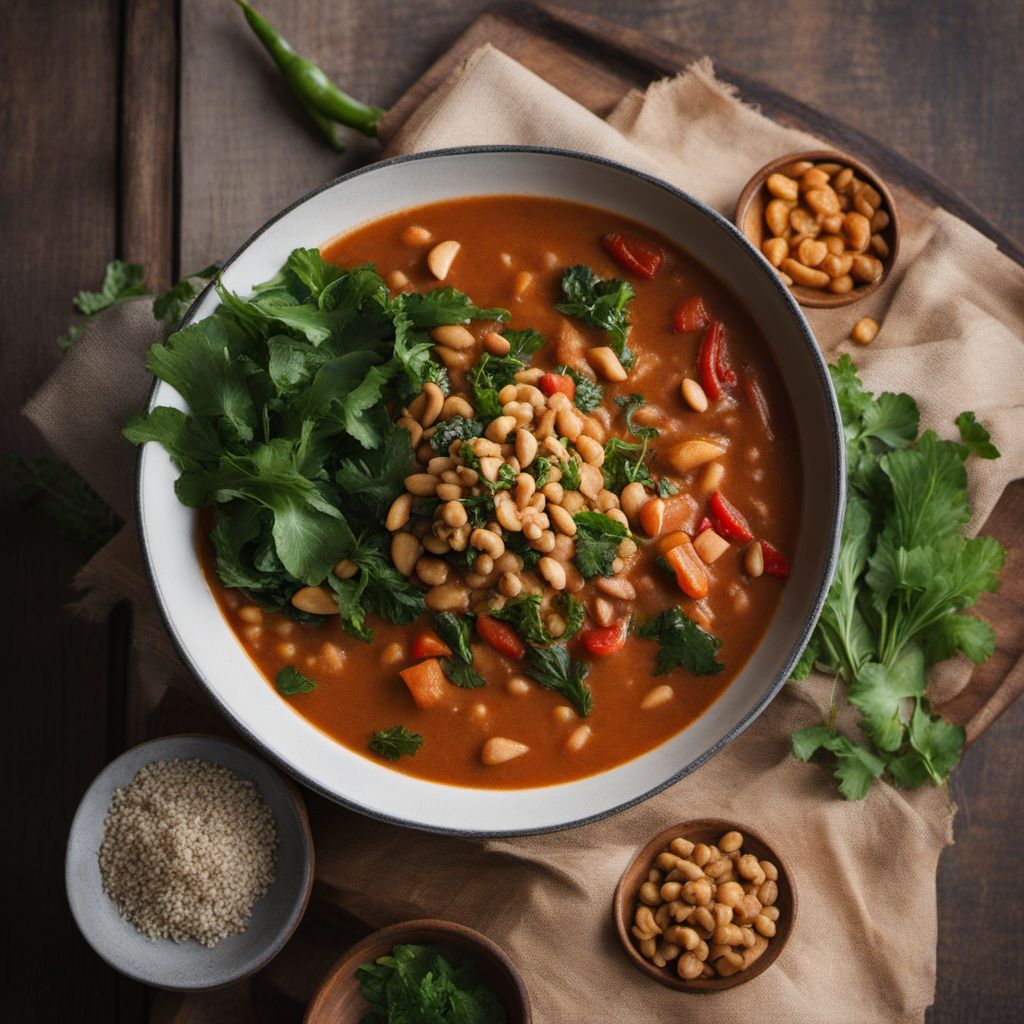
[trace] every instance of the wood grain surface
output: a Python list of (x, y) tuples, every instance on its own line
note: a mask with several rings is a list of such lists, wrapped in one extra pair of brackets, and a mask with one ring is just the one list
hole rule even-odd
[[(265, 55), (226, 0), (34, 0), (10, 0), (0, 41), (0, 221), (5, 231), (0, 296), (0, 433), (7, 448), (37, 453), (42, 445), (17, 410), (58, 358), (54, 340), (66, 327), (73, 292), (98, 286), (103, 264), (115, 254), (147, 262), (152, 286), (231, 251), (267, 216), (314, 185), (375, 156), (376, 143), (359, 139), (342, 158), (330, 152), (306, 125)], [(1024, 199), (1016, 171), (1024, 154), (1024, 82), (1018, 66), (1024, 9), (1016, 0), (871, 4), (690, 0), (628, 4), (599, 0), (576, 4), (567, 22), (587, 31), (589, 16), (604, 17), (715, 60), (744, 77), (806, 102), (881, 140), (968, 199), (1015, 246), (1024, 236)], [(148, 994), (114, 976), (79, 939), (65, 907), (61, 872), (66, 825), (89, 780), (132, 734), (120, 708), (123, 652), (108, 630), (78, 622), (61, 611), (80, 553), (16, 505), (9, 473), (0, 476), (8, 689), (3, 748), (5, 821), (16, 824), (17, 841), (3, 843), (9, 931), (19, 937), (2, 963), (4, 990), (15, 1019), (142, 1022), (147, 1017)], [(969, 1024), (1016, 1020), (1024, 995), (1019, 949), (1024, 939), (1024, 902), (1000, 883), (1024, 843), (1019, 794), (1024, 790), (1023, 701), (986, 729), (954, 776), (958, 840), (939, 865), (939, 987), (928, 1020)], [(307, 0), (262, 0), (261, 9), (347, 89), (385, 105), (392, 103), (437, 59), (486, 5), (482, 0)], [(606, 88), (610, 104), (616, 77), (638, 76), (639, 37), (621, 32), (593, 41), (610, 72), (592, 74), (588, 89)], [(958, 716), (979, 733), (994, 708), (961, 708)], [(1020, 608), (1022, 571), (998, 599)], [(1006, 525), (1024, 508), (1024, 486), (1016, 486)], [(655, 74), (665, 52), (649, 44), (644, 57)], [(616, 57), (610, 47), (632, 45), (633, 58)], [(155, 1014), (168, 1011), (167, 999), (158, 997)]]

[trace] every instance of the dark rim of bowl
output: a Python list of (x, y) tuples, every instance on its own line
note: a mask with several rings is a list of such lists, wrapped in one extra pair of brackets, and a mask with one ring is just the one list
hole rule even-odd
[[(661, 783), (636, 796), (592, 815), (553, 825), (516, 829), (486, 830), (462, 829), (429, 824), (388, 814), (331, 791), (306, 775), (303, 770), (266, 746), (264, 741), (241, 723), (200, 672), (168, 614), (166, 604), (151, 563), (142, 507), (141, 471), (144, 446), (140, 447), (136, 460), (136, 513), (144, 567), (156, 597), (162, 620), (181, 659), (232, 726), (274, 762), (313, 791), (338, 804), (377, 820), (435, 834), (488, 838), (535, 835), (563, 831), (599, 821), (633, 807), (663, 791), (702, 766), (744, 732), (778, 694), (809, 641), (828, 592), (837, 564), (846, 494), (845, 450), (840, 416), (826, 361), (796, 300), (764, 258), (734, 224), (705, 203), (657, 177), (607, 158), (555, 147), (494, 145), (456, 147), (394, 157), (353, 170), (311, 190), (263, 224), (222, 264), (221, 273), (229, 267), (272, 225), (312, 198), (349, 180), (395, 165), (458, 156), (491, 155), (501, 153), (538, 154), (600, 165), (658, 188), (696, 210), (736, 241), (742, 251), (760, 267), (794, 316), (817, 371), (828, 411), (830, 439), (837, 471), (831, 512), (832, 526), (826, 566), (812, 604), (795, 643), (777, 673), (750, 710), (711, 747)], [(199, 293), (178, 326), (189, 323), (195, 311), (215, 286), (216, 277)], [(145, 404), (146, 411), (152, 410), (159, 381), (155, 378)]]
[[(130, 979), (165, 991), (184, 992), (214, 991), (246, 979), (270, 963), (293, 936), (304, 917), (312, 893), (315, 867), (315, 850), (307, 811), (299, 793), (289, 779), (278, 775), (273, 765), (268, 764), (262, 757), (237, 740), (210, 734), (189, 732), (155, 737), (125, 750), (102, 768), (83, 793), (69, 829), (64, 861), (65, 894), (71, 914), (81, 935), (97, 955), (112, 968)], [(295, 810), (303, 845), (305, 870), (301, 898), (289, 915), (286, 930), (242, 970), (213, 984), (199, 987), (162, 983), (111, 958), (105, 949), (98, 948), (80, 922), (77, 908), (71, 897), (72, 887), (70, 878), (72, 838), (78, 827), (86, 798), (105, 776), (125, 757), (165, 743), (186, 739), (235, 748), (280, 782), (287, 793)]]

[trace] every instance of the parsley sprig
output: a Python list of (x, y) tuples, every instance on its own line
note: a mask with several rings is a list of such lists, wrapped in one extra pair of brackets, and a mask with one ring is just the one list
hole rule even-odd
[(827, 723), (800, 730), (793, 737), (794, 754), (806, 762), (821, 748), (833, 754), (841, 792), (849, 799), (861, 799), (885, 771), (898, 784), (909, 787), (942, 782), (958, 760), (965, 741), (965, 730), (933, 713), (927, 698), (927, 666), (960, 652), (979, 664), (994, 652), (994, 635), (988, 623), (963, 613), (984, 592), (997, 589), (1006, 551), (992, 537), (965, 538), (963, 528), (970, 518), (965, 460), (973, 454), (990, 459), (999, 455), (984, 427), (967, 411), (957, 419), (961, 442), (941, 440), (932, 430), (919, 435), (918, 405), (906, 394), (884, 393), (876, 396), (864, 389), (848, 356), (831, 369), (844, 426), (850, 490), (836, 574), (814, 634), (793, 676), (804, 679), (816, 665), (846, 683), (846, 699), (861, 715), (860, 726), (868, 742), (864, 744), (836, 731), (835, 697)]

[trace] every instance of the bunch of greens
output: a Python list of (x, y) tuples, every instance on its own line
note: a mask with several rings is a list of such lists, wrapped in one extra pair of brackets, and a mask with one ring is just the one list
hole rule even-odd
[(961, 611), (971, 607), (983, 592), (997, 589), (1006, 551), (991, 537), (964, 538), (963, 526), (970, 519), (965, 462), (968, 457), (998, 458), (987, 432), (969, 411), (957, 418), (961, 442), (940, 440), (932, 430), (918, 436), (919, 410), (907, 394), (885, 393), (875, 396), (864, 389), (848, 356), (831, 369), (843, 421), (848, 462), (849, 492), (838, 567), (819, 622), (793, 678), (806, 678), (815, 665), (847, 682), (847, 699), (861, 715), (860, 725), (869, 743), (862, 744), (836, 731), (836, 692), (827, 723), (797, 731), (793, 739), (794, 753), (805, 762), (820, 748), (835, 754), (840, 791), (849, 799), (864, 798), (874, 781), (886, 771), (897, 784), (910, 788), (943, 781), (959, 758), (965, 739), (964, 730), (931, 712), (926, 694), (928, 666), (961, 652), (978, 664), (988, 659), (995, 646), (990, 625)]
[(504, 1024), (506, 1015), (497, 997), (484, 984), (474, 964), (468, 960), (455, 967), (435, 946), (399, 945), (389, 955), (360, 966), (356, 972), (361, 994), (371, 1008), (362, 1018), (363, 1024)]
[(627, 346), (630, 327), (628, 315), (628, 304), (636, 294), (631, 285), (623, 280), (598, 278), (590, 267), (583, 265), (574, 265), (565, 271), (561, 284), (563, 302), (557, 303), (555, 308), (559, 311), (578, 318), (588, 325), (606, 331), (612, 348), (624, 368), (629, 369), (635, 361), (635, 353)]
[[(392, 296), (372, 266), (345, 270), (323, 261), (316, 249), (296, 249), (280, 272), (245, 299), (219, 288), (221, 304), (212, 316), (178, 331), (149, 351), (147, 367), (181, 394), (191, 412), (161, 406), (130, 421), (124, 433), (134, 443), (157, 441), (167, 449), (181, 472), (175, 487), (180, 500), (191, 507), (216, 506), (212, 537), (218, 574), (225, 586), (239, 588), (261, 607), (308, 621), (310, 617), (291, 607), (290, 598), (300, 586), (326, 583), (335, 593), (343, 626), (355, 638), (371, 640), (366, 614), (373, 611), (392, 623), (409, 623), (423, 611), (423, 595), (391, 566), (382, 514), (401, 492), (414, 463), (409, 433), (391, 423), (387, 405), (405, 401), (436, 374), (427, 330), (440, 325), (507, 318), (506, 310), (477, 308), (468, 297), (450, 288)], [(343, 558), (357, 563), (358, 573), (340, 580), (330, 570)]]

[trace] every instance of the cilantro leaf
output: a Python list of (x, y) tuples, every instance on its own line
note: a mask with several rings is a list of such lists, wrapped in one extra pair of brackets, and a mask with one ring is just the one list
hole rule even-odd
[[(534, 645), (544, 645), (552, 643), (556, 638), (545, 625), (541, 616), (541, 596), (537, 594), (526, 594), (508, 600), (501, 608), (491, 610), (489, 614), (494, 618), (508, 622), (527, 643)], [(566, 641), (576, 634), (583, 624), (585, 614), (583, 604), (571, 594), (564, 592), (556, 596), (554, 605), (564, 618), (566, 625), (559, 639)]]
[(549, 479), (552, 466), (552, 459), (546, 456), (536, 456), (525, 471), (534, 476), (536, 488), (538, 491), (545, 486)]
[(865, 716), (860, 724), (879, 750), (889, 752), (897, 751), (902, 743), (905, 726), (900, 714), (901, 702), (906, 698), (923, 696), (926, 686), (926, 672), (924, 656), (920, 649), (916, 646), (906, 648), (898, 660), (889, 667), (874, 661), (863, 665), (848, 689), (848, 700)]
[(423, 745), (423, 735), (412, 732), (401, 725), (394, 725), (386, 729), (374, 732), (369, 743), (369, 750), (389, 761), (397, 761), (403, 755), (414, 756)]
[(888, 769), (897, 783), (907, 788), (915, 788), (927, 780), (938, 786), (958, 761), (966, 740), (965, 729), (958, 724), (947, 722), (939, 716), (930, 714), (923, 700), (918, 700), (911, 719), (909, 729), (910, 749), (888, 763)]
[(486, 680), (473, 668), (473, 655), (471, 643), (473, 616), (457, 616), (449, 612), (443, 612), (435, 616), (435, 628), (442, 641), (448, 645), (452, 652), (452, 657), (442, 659), (442, 667), (447, 678), (457, 686), (468, 689), (477, 689), (486, 685)]
[(199, 290), (193, 282), (194, 278), (206, 281), (211, 280), (220, 270), (219, 264), (215, 263), (184, 277), (170, 288), (154, 297), (152, 308), (154, 319), (172, 325), (180, 322), (193, 302)]
[(857, 744), (841, 734), (831, 732), (822, 725), (796, 730), (793, 736), (793, 753), (801, 760), (806, 762), (820, 749), (824, 749), (836, 755), (835, 777), (839, 782), (839, 790), (847, 800), (860, 800), (866, 796), (873, 783), (885, 771), (885, 762), (873, 754), (863, 745)]
[(522, 361), (509, 355), (496, 357), (485, 352), (478, 362), (468, 371), (467, 378), (473, 393), (473, 405), (478, 417), (486, 423), (502, 415), (503, 406), (498, 397), (500, 390), (508, 384), (514, 383), (515, 376), (525, 365)]
[(659, 647), (655, 667), (655, 675), (663, 675), (679, 667), (694, 675), (715, 675), (725, 668), (716, 655), (723, 641), (704, 630), (676, 606), (663, 612), (639, 629), (639, 637), (657, 640)]
[(580, 463), (574, 456), (570, 455), (568, 459), (564, 461), (559, 461), (559, 466), (561, 473), (561, 484), (566, 491), (578, 490), (580, 485)]
[(630, 483), (639, 482), (652, 487), (654, 482), (647, 463), (648, 451), (648, 438), (644, 438), (640, 445), (617, 437), (612, 437), (605, 443), (605, 457), (602, 468), (606, 488), (617, 493)]
[(275, 678), (275, 685), (279, 693), (285, 696), (312, 691), (316, 688), (316, 683), (301, 673), (292, 666), (287, 666), (279, 670)]
[(575, 537), (576, 547), (574, 563), (586, 580), (596, 576), (613, 576), (612, 562), (618, 557), (618, 551), (621, 541), (630, 535), (624, 525), (598, 512), (584, 510), (576, 513), (574, 518), (577, 528)]
[(614, 398), (614, 403), (624, 410), (626, 425), (630, 434), (643, 440), (649, 440), (657, 437), (659, 433), (657, 429), (651, 426), (637, 426), (633, 419), (636, 412), (646, 404), (644, 397), (638, 393), (632, 393), (627, 395), (619, 395)]
[(995, 459), (1000, 457), (1000, 453), (991, 440), (991, 436), (988, 430), (978, 423), (974, 412), (966, 411), (960, 414), (956, 421), (959, 431), (962, 444), (968, 453), (984, 459)]
[(602, 329), (607, 332), (613, 349), (624, 367), (629, 370), (635, 360), (635, 355), (627, 345), (630, 328), (627, 305), (635, 294), (631, 285), (623, 280), (598, 278), (590, 267), (583, 265), (576, 265), (567, 269), (563, 275), (561, 285), (563, 301), (554, 306), (558, 311), (579, 318), (588, 325)]
[(385, 435), (383, 443), (377, 449), (367, 450), (340, 460), (334, 481), (354, 501), (364, 506), (372, 515), (383, 516), (395, 499), (404, 492), (404, 480), (413, 470), (415, 462), (409, 431), (401, 427), (390, 427)]
[(100, 292), (79, 291), (72, 301), (73, 307), (87, 317), (84, 325), (71, 325), (66, 334), (58, 338), (58, 346), (62, 352), (66, 351), (77, 339), (96, 314), (112, 306), (133, 298), (145, 295), (146, 289), (142, 283), (145, 272), (143, 266), (136, 264), (130, 264), (120, 260), (114, 260), (107, 264)]
[(525, 363), (546, 344), (546, 338), (534, 329), (525, 329), (523, 330), (507, 330), (503, 332), (503, 337), (510, 343), (510, 350), (507, 356), (512, 359), (518, 360)]
[(439, 326), (466, 323), (472, 320), (489, 320), (504, 321), (510, 318), (510, 311), (499, 308), (481, 308), (475, 305), (468, 296), (451, 287), (434, 289), (424, 294), (414, 292), (404, 293), (394, 300), (404, 311), (415, 329), (428, 329)]
[(547, 647), (528, 647), (524, 662), (524, 673), (545, 687), (558, 693), (566, 699), (582, 717), (586, 717), (592, 709), (592, 693), (584, 681), (589, 669), (587, 663), (573, 660), (564, 644), (553, 644)]
[(578, 369), (562, 364), (555, 370), (557, 374), (568, 376), (574, 381), (575, 389), (574, 404), (581, 412), (590, 413), (602, 403), (604, 395), (604, 389), (592, 376)]

